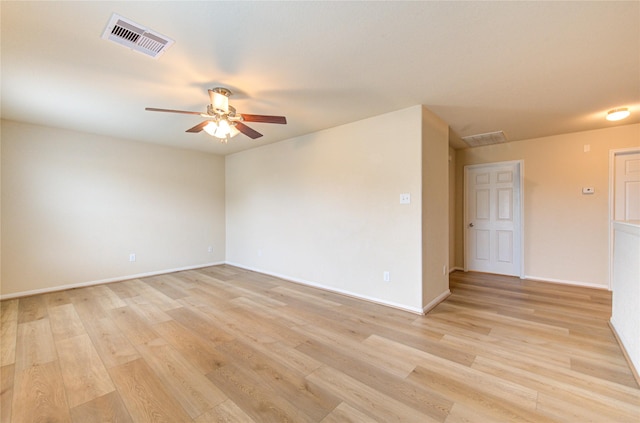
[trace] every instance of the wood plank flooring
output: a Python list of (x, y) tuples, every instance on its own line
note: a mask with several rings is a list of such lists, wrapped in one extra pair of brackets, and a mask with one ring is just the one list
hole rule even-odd
[(452, 295), (427, 315), (422, 316), (291, 283), (272, 277), (225, 265), (5, 301), (1, 302), (0, 419), (7, 423), (50, 422), (199, 422), (572, 422), (640, 422), (640, 391), (607, 323), (610, 315), (610, 292), (492, 275), (456, 272), (450, 276)]

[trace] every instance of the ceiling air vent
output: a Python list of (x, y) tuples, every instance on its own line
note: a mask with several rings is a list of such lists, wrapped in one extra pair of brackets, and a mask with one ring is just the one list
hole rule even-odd
[(476, 147), (507, 142), (507, 139), (503, 131), (496, 131), (498, 132), (493, 132), (463, 137), (461, 139), (471, 147)]
[(167, 37), (142, 26), (132, 21), (114, 13), (102, 34), (102, 38), (115, 42), (136, 51), (154, 58), (160, 57), (175, 41)]

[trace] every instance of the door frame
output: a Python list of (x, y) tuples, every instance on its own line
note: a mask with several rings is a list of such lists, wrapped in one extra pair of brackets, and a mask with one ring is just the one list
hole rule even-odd
[(615, 211), (614, 207), (615, 195), (615, 160), (617, 155), (640, 153), (640, 147), (628, 147), (630, 148), (613, 149), (609, 151), (609, 178), (608, 209), (608, 254), (608, 288), (610, 292), (612, 290), (613, 274), (613, 260), (614, 238), (614, 231), (613, 226)]
[(519, 174), (517, 181), (519, 193), (517, 205), (514, 214), (519, 215), (519, 224), (517, 228), (520, 234), (519, 251), (519, 263), (518, 276), (521, 280), (525, 278), (524, 267), (525, 269), (524, 256), (524, 191), (524, 160), (513, 160), (509, 161), (494, 162), (464, 165), (463, 197), (462, 201), (463, 207), (463, 229), (464, 261), (464, 271), (468, 273), (468, 257), (469, 251), (467, 230), (467, 226), (469, 222), (467, 198), (468, 192), (468, 174), (470, 169), (474, 169), (486, 167), (497, 167), (507, 165), (516, 165)]

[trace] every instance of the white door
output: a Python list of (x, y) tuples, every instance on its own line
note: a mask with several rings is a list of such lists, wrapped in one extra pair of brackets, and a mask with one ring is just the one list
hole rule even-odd
[(623, 153), (615, 155), (614, 190), (614, 220), (640, 220), (640, 153), (630, 152), (626, 154)]
[(510, 275), (523, 277), (522, 267), (521, 186), (521, 162), (505, 162), (493, 164), (465, 166), (465, 270)]

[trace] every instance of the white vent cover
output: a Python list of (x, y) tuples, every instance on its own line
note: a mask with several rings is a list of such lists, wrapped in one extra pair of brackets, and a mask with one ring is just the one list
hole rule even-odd
[(102, 34), (102, 38), (109, 40), (154, 58), (160, 57), (175, 41), (169, 38), (144, 27), (141, 25), (114, 13)]
[(494, 144), (503, 143), (508, 141), (503, 131), (497, 131), (493, 132), (463, 137), (461, 139), (471, 147), (475, 147)]

